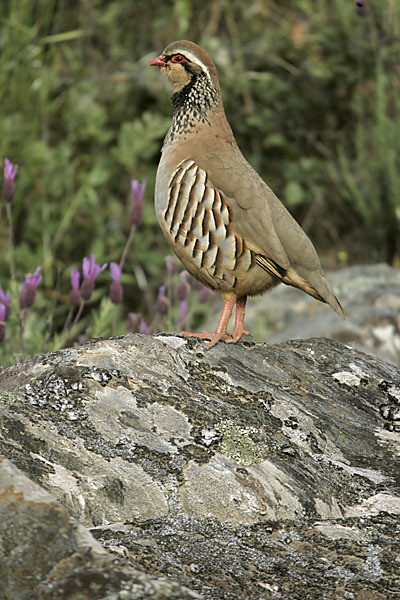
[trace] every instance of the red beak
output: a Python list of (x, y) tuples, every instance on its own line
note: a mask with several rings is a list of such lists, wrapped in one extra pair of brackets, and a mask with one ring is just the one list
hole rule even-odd
[(167, 64), (164, 60), (166, 56), (162, 55), (158, 57), (151, 60), (148, 64), (148, 66), (159, 66), (159, 67), (168, 65)]

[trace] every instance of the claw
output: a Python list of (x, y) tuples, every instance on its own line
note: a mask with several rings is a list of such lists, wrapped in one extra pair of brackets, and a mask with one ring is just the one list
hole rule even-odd
[(250, 332), (242, 328), (243, 329), (234, 330), (233, 335), (232, 337), (231, 335), (231, 339), (226, 340), (226, 343), (236, 343), (241, 339), (243, 335), (251, 336)]
[(204, 331), (201, 333), (194, 333), (183, 331), (179, 334), (189, 337), (195, 337), (201, 339), (207, 339), (211, 340), (210, 343), (205, 346), (207, 350), (214, 346), (220, 341), (226, 338), (232, 336), (227, 332), (215, 333), (211, 333)]
[[(221, 316), (215, 333), (211, 333), (204, 331), (201, 333), (194, 333), (183, 331), (181, 335), (192, 337), (196, 337), (200, 339), (209, 339), (210, 343), (206, 344), (205, 348), (208, 350), (214, 346), (220, 341), (223, 340), (227, 343), (235, 343), (239, 341), (243, 335), (250, 335), (248, 331), (243, 328), (243, 325), (245, 313), (246, 297), (237, 298), (234, 296), (230, 296), (225, 301)], [(226, 331), (235, 302), (236, 304), (236, 314), (233, 336)]]

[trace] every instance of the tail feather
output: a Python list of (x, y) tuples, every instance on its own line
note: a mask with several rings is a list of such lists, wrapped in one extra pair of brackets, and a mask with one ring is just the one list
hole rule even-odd
[(281, 280), (286, 284), (300, 289), (318, 300), (328, 304), (342, 319), (345, 319), (347, 315), (339, 299), (335, 294), (325, 277), (322, 271), (307, 272), (307, 280), (292, 269), (289, 269), (286, 276)]

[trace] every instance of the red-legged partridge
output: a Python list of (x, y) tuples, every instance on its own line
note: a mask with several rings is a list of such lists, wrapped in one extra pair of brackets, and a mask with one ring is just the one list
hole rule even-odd
[[(244, 158), (237, 145), (225, 115), (216, 69), (211, 59), (198, 45), (188, 41), (177, 41), (168, 45), (160, 56), (150, 61), (149, 65), (158, 67), (173, 86), (172, 104), (174, 108), (172, 124), (165, 138), (156, 178), (155, 195), (156, 214), (167, 241), (191, 275), (204, 284), (219, 292), (224, 301), (221, 317), (215, 333), (188, 334), (211, 340), (208, 349), (224, 338), (228, 342), (236, 342), (245, 334), (244, 321), (246, 299), (248, 295), (261, 294), (281, 282), (299, 288), (319, 300), (328, 303), (342, 318), (346, 314), (324, 275), (316, 252), (310, 240), (275, 195)], [(227, 326), (236, 302), (236, 318), (232, 337), (227, 332)]]

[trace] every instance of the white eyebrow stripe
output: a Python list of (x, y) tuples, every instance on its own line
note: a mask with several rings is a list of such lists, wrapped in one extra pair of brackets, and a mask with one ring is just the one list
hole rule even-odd
[[(197, 57), (189, 51), (185, 50), (182, 49), (180, 52), (182, 55), (189, 59), (189, 61), (199, 65), (201, 66), (208, 76), (210, 79), (210, 73), (208, 67)], [(174, 51), (178, 53), (178, 50)]]

